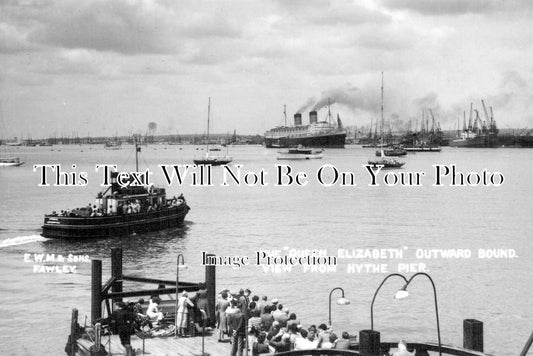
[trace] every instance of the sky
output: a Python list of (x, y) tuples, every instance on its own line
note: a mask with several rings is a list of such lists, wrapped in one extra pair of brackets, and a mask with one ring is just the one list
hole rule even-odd
[(284, 104), (290, 124), (296, 111), (301, 111), (306, 124), (309, 110), (317, 108), (320, 121), (326, 118), (328, 99), (333, 115), (339, 114), (345, 125), (363, 127), (380, 117), (381, 72), (384, 78), (384, 116), (400, 128), (419, 119), (430, 108), (443, 129), (454, 129), (465, 113), (468, 120), (471, 101), (484, 120), (482, 100), (492, 109), (499, 128), (533, 128), (533, 1), (523, 0), (333, 0), (329, 1), (307, 0), (108, 0), (0, 0), (0, 109), (2, 138), (23, 137), (128, 135), (147, 132), (150, 121), (157, 123), (156, 134), (200, 134), (206, 131), (208, 101), (211, 97), (211, 133), (263, 134), (266, 130), (284, 123)]

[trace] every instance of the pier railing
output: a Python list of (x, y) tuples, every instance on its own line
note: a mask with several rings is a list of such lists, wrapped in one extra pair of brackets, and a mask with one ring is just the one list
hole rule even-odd
[[(124, 275), (122, 265), (122, 248), (113, 248), (111, 252), (111, 278), (102, 286), (102, 260), (92, 260), (91, 293), (91, 321), (93, 324), (102, 317), (102, 305), (105, 304), (108, 315), (112, 314), (112, 307), (110, 301), (115, 302), (120, 301), (124, 298), (159, 295), (166, 294), (177, 294), (183, 291), (199, 291), (199, 283), (195, 283), (179, 281), (179, 286), (176, 280), (167, 280), (152, 278), (148, 278)], [(205, 275), (205, 283), (207, 290), (207, 297), (209, 305), (210, 320), (215, 320), (214, 310), (215, 310), (216, 295), (215, 266), (206, 266)], [(156, 284), (159, 286), (154, 289), (142, 289), (123, 291), (123, 283), (124, 281), (149, 284)]]
[[(298, 350), (288, 351), (274, 354), (277, 356), (352, 356), (356, 355), (363, 356), (374, 356), (389, 355), (390, 350), (397, 347), (398, 343), (386, 342), (382, 342), (380, 349), (380, 353), (376, 354), (366, 354), (360, 351), (358, 344), (352, 345), (353, 349), (346, 350), (328, 349)], [(446, 345), (442, 345), (441, 350), (443, 355), (466, 356), (491, 356), (481, 352)], [(438, 344), (428, 343), (408, 343), (407, 345), (408, 349), (416, 349), (416, 356), (427, 356), (429, 355), (428, 351), (434, 352), (438, 352), (439, 350)]]

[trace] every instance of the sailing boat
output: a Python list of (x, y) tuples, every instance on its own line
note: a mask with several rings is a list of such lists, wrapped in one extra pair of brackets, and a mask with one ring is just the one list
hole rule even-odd
[(380, 142), (381, 144), (380, 157), (373, 160), (369, 160), (368, 163), (375, 166), (383, 166), (383, 168), (399, 168), (403, 166), (406, 162), (401, 161), (394, 157), (390, 157), (385, 155), (383, 147), (383, 135), (384, 117), (383, 113), (384, 109), (383, 100), (383, 71), (382, 73), (381, 97), (381, 137)]
[(225, 156), (219, 155), (211, 155), (209, 148), (209, 138), (210, 116), (210, 99), (209, 97), (208, 105), (207, 128), (206, 151), (206, 153), (204, 157), (200, 159), (195, 159), (193, 160), (196, 165), (210, 165), (214, 166), (225, 165), (232, 162), (232, 158), (226, 154)]
[[(3, 152), (0, 152), (0, 167), (19, 166), (23, 164), (25, 163), (19, 159), (21, 158), (17, 157), (8, 157), (4, 156)], [(1, 105), (0, 108), (0, 122), (2, 126), (2, 130), (4, 128), (3, 111)], [(5, 143), (8, 146), (13, 146), (6, 143)], [(4, 144), (4, 143), (5, 142), (0, 142), (0, 144)]]

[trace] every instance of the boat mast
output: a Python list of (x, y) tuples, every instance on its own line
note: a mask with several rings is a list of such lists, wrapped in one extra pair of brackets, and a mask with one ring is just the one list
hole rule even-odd
[(135, 151), (135, 156), (136, 172), (140, 171), (139, 170), (138, 161), (138, 152), (140, 152), (140, 147), (138, 147), (137, 137), (135, 136), (134, 135)]
[(208, 108), (207, 125), (207, 143), (206, 147), (207, 149), (207, 153), (209, 150), (209, 135), (210, 117), (210, 96), (208, 99)]
[(286, 109), (286, 104), (284, 104), (284, 112), (283, 110), (284, 118), (284, 125), (286, 128), (287, 124), (287, 120)]
[(331, 124), (331, 118), (330, 103), (330, 98), (328, 98), (328, 123)]
[(384, 79), (383, 78), (383, 71), (382, 73), (381, 94), (381, 141), (381, 152), (383, 157), (383, 137), (384, 119), (384, 97), (383, 90), (384, 92), (383, 83)]

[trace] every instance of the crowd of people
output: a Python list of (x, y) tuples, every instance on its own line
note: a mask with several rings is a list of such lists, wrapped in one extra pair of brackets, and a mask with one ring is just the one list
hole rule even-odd
[[(296, 350), (327, 349), (348, 350), (357, 337), (345, 331), (336, 333), (325, 323), (304, 325), (294, 312), (292, 312), (276, 298), (269, 300), (267, 296), (251, 296), (250, 289), (242, 289), (234, 295), (227, 288), (218, 294), (215, 309), (216, 320), (209, 320), (210, 313), (206, 285), (201, 283), (197, 292), (190, 298), (188, 292), (182, 292), (178, 299), (178, 306), (175, 323), (177, 327), (176, 335), (182, 337), (204, 332), (205, 326), (217, 326), (218, 342), (231, 342), (231, 356), (242, 356), (245, 348), (251, 351), (252, 356)], [(161, 299), (154, 295), (148, 301), (147, 308), (144, 299), (128, 303), (120, 302), (116, 304), (117, 307), (105, 323), (111, 324), (113, 332), (118, 334), (126, 350), (130, 348), (130, 335), (135, 332), (145, 332), (166, 325), (166, 318), (160, 307)], [(404, 340), (398, 344), (398, 350), (389, 356), (416, 356), (427, 354), (408, 351)], [(390, 355), (386, 351), (384, 355)]]
[(185, 200), (182, 194), (178, 197), (174, 197), (159, 205), (156, 201), (151, 202), (147, 200), (142, 202), (140, 199), (132, 199), (124, 201), (119, 201), (117, 206), (110, 205), (106, 210), (104, 205), (104, 207), (89, 203), (87, 206), (71, 210), (70, 209), (62, 210), (58, 213), (54, 210), (50, 216), (79, 217), (92, 217), (111, 216), (133, 214), (144, 212), (160, 211), (163, 207), (174, 207), (183, 204)]
[(292, 312), (276, 298), (269, 300), (267, 296), (260, 297), (256, 295), (252, 296), (249, 289), (241, 290), (235, 295), (226, 290), (219, 293), (216, 308), (217, 326), (219, 342), (223, 342), (229, 339), (231, 343), (231, 356), (242, 355), (247, 344), (253, 355), (281, 352), (293, 350), (301, 350), (322, 348), (323, 349), (348, 349), (355, 336), (351, 336), (345, 331), (338, 336), (332, 329), (325, 324), (304, 326), (294, 312)]

